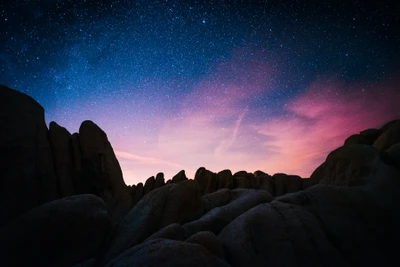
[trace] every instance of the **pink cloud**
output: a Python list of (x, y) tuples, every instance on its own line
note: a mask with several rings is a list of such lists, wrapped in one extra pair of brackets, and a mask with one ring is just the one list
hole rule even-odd
[(259, 125), (252, 125), (257, 132), (263, 135), (268, 139), (263, 143), (264, 148), (272, 151), (275, 156), (267, 158), (263, 166), (267, 170), (274, 172), (279, 171), (298, 174), (307, 178), (317, 166), (322, 163), (329, 152), (342, 145), (347, 137), (368, 128), (377, 127), (388, 121), (400, 117), (398, 106), (400, 102), (400, 94), (397, 89), (400, 84), (398, 79), (374, 85), (362, 84), (347, 84), (336, 80), (326, 79), (321, 79), (310, 85), (307, 91), (287, 104), (287, 116), (271, 119)]

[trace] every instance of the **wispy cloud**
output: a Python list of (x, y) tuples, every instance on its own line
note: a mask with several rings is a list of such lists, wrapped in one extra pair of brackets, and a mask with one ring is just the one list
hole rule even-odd
[(220, 144), (215, 148), (215, 152), (213, 152), (217, 155), (221, 155), (228, 152), (228, 149), (233, 145), (237, 138), (243, 120), (246, 114), (247, 112), (248, 114), (248, 109), (246, 108), (238, 117), (236, 121), (235, 122), (234, 127), (233, 127), (231, 136), (229, 139), (225, 139), (221, 140)]
[(149, 165), (163, 166), (161, 165), (179, 168), (183, 168), (183, 166), (179, 164), (170, 161), (152, 157), (147, 157), (141, 156), (127, 152), (126, 152), (115, 150), (114, 152), (119, 159), (123, 159), (132, 161), (133, 164), (137, 163)]

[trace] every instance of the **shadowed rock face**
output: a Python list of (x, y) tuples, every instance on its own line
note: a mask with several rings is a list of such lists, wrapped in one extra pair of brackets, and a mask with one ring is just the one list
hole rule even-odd
[(94, 123), (90, 121), (84, 121), (81, 125), (79, 131), (79, 138), (82, 157), (82, 180), (84, 180), (89, 192), (98, 195), (104, 199), (113, 213), (113, 218), (119, 218), (127, 213), (131, 206), (131, 197), (128, 189), (123, 180), (121, 169), (105, 133)]
[(78, 179), (78, 177), (73, 177), (75, 176), (72, 144), (71, 135), (68, 130), (54, 122), (51, 122), (49, 126), (49, 139), (51, 146), (54, 160), (54, 164), (56, 172), (60, 194), (63, 198), (64, 197), (72, 195), (77, 194), (75, 183)]
[(149, 178), (148, 178), (145, 183), (144, 188), (144, 195), (151, 191), (153, 188), (154, 190), (155, 180), (154, 176), (153, 176)]
[(17, 219), (7, 226), (1, 229), (0, 234), (0, 241), (1, 247), (0, 254), (3, 266), (69, 266), (94, 256), (103, 243), (111, 226), (111, 218), (106, 208), (106, 204), (99, 198), (93, 195), (76, 195), (50, 202), (35, 208)]
[(250, 173), (243, 171), (233, 174), (229, 169), (214, 173), (203, 167), (197, 171), (194, 180), (188, 179), (183, 170), (166, 182), (162, 173), (130, 187), (125, 185), (120, 167), (105, 133), (92, 121), (83, 122), (78, 133), (71, 134), (64, 128), (52, 122), (48, 131), (43, 118), (43, 109), (30, 97), (5, 87), (0, 86), (0, 127), (1, 162), (0, 213), (0, 257), (4, 266), (259, 266), (396, 266), (398, 245), (400, 237), (400, 203), (397, 199), (400, 192), (400, 125), (398, 120), (390, 122), (378, 129), (367, 129), (348, 138), (343, 146), (331, 152), (307, 180), (298, 176), (278, 173), (271, 176), (261, 171)]
[(48, 137), (48, 132), (44, 120), (44, 110), (35, 100), (24, 94), (0, 85), (0, 163), (1, 182), (0, 191), (0, 204), (2, 208), (2, 212), (0, 212), (0, 226), (5, 224), (19, 215), (41, 204), (55, 199), (60, 196), (58, 185), (54, 169), (52, 152)]
[(400, 142), (400, 120), (396, 120), (398, 121), (394, 121), (387, 126), (387, 130), (382, 130), (383, 133), (374, 141), (373, 146), (378, 149), (381, 150), (385, 150), (389, 148), (393, 145)]

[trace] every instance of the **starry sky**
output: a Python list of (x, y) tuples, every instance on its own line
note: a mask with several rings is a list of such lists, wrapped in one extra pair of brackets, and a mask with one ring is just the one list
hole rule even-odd
[(400, 12), (394, 1), (240, 1), (236, 0), (184, 1), (151, 1), (18, 0), (0, 2), (0, 83), (30, 95), (44, 107), (46, 123), (54, 121), (75, 133), (83, 120), (93, 120), (106, 132), (122, 168), (126, 184), (136, 184), (159, 172), (164, 172), (167, 180), (183, 168), (191, 179), (197, 168), (203, 166), (215, 172), (228, 168), (235, 172), (241, 170), (253, 171), (261, 170), (270, 174), (282, 172), (308, 177), (330, 151), (341, 145), (348, 136), (368, 128), (377, 127), (392, 119), (400, 117)]

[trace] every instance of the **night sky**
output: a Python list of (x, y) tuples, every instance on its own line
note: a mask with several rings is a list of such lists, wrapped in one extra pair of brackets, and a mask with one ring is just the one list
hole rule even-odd
[(328, 152), (341, 145), (349, 135), (371, 127), (379, 127), (385, 122), (400, 117), (400, 13), (395, 1), (150, 1), (17, 1), (0, 1), (0, 83), (28, 94), (37, 100), (45, 109), (46, 123), (54, 121), (75, 133), (83, 120), (93, 120), (106, 132), (121, 165), (127, 184), (138, 183), (159, 172), (164, 172), (167, 180), (183, 168), (191, 179), (197, 168), (203, 166), (215, 172), (228, 168), (235, 172), (241, 170), (254, 171), (259, 169), (270, 174), (284, 172), (308, 177), (325, 158)]

